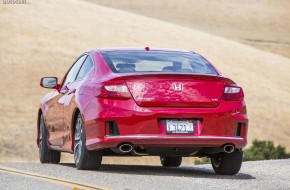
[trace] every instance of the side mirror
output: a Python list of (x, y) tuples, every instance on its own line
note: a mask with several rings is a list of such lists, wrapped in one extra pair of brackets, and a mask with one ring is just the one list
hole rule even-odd
[(53, 89), (57, 89), (58, 87), (58, 82), (57, 84), (58, 80), (57, 77), (43, 77), (42, 79), (41, 77), (40, 85), (41, 87), (46, 88)]

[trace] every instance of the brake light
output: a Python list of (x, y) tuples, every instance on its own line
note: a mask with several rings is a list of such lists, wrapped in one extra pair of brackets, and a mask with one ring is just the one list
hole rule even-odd
[(244, 94), (242, 88), (237, 86), (225, 86), (223, 94), (223, 100), (230, 101), (242, 101), (244, 98)]
[(117, 82), (107, 82), (101, 87), (101, 91), (99, 95), (97, 97), (101, 98), (116, 99), (130, 99), (131, 97), (131, 95), (125, 83), (123, 82), (115, 81)]

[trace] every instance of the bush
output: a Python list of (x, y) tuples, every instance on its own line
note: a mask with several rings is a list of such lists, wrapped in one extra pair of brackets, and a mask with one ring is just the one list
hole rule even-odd
[(210, 164), (211, 163), (210, 158), (204, 157), (202, 158), (196, 159), (194, 162), (195, 165), (208, 164)]
[(290, 153), (287, 153), (285, 147), (279, 145), (276, 147), (275, 147), (273, 142), (272, 141), (254, 140), (250, 148), (244, 150), (244, 156), (243, 160), (246, 161), (264, 160), (277, 159), (285, 159), (290, 158)]
[[(290, 153), (288, 153), (287, 154), (286, 149), (284, 146), (278, 145), (279, 146), (275, 147), (273, 141), (256, 140), (255, 139), (250, 147), (244, 150), (244, 154), (243, 161), (248, 161), (265, 160), (285, 159), (290, 158)], [(195, 160), (194, 163), (196, 165), (205, 164), (209, 164), (211, 159), (204, 157), (203, 158)]]

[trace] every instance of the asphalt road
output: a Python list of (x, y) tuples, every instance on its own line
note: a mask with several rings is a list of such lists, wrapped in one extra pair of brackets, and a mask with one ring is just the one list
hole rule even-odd
[(219, 176), (214, 173), (210, 165), (204, 165), (188, 167), (172, 168), (162, 168), (161, 166), (129, 165), (102, 165), (99, 171), (81, 171), (76, 169), (73, 164), (69, 163), (53, 164), (27, 163), (0, 163), (0, 185), (1, 189), (124, 189), (147, 189), (167, 189), (165, 190), (174, 189), (236, 189), (290, 189), (290, 159), (285, 160), (262, 161), (248, 162), (244, 162), (240, 173), (234, 176)]

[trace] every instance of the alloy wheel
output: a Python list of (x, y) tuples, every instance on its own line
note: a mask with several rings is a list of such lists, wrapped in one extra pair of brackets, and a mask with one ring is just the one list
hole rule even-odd
[(82, 152), (82, 137), (83, 123), (81, 119), (82, 118), (78, 118), (75, 130), (75, 136), (74, 153), (74, 158), (76, 163), (78, 163), (80, 160)]
[(43, 130), (44, 126), (43, 121), (42, 119), (40, 123), (39, 134), (39, 152), (41, 153), (43, 146)]

